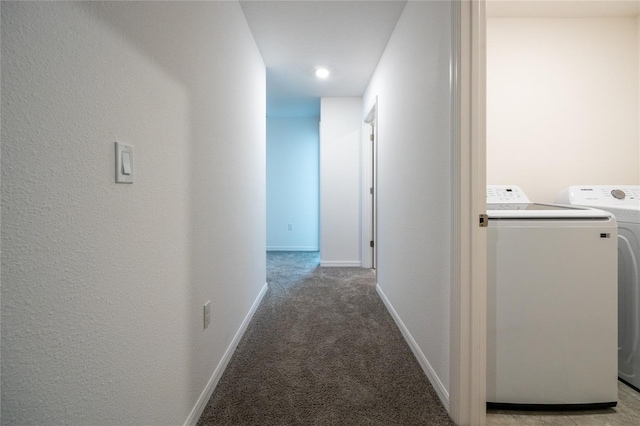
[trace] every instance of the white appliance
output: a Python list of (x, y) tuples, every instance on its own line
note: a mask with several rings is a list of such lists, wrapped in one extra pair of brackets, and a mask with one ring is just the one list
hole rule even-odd
[(617, 228), (615, 219), (611, 213), (588, 208), (531, 203), (522, 190), (515, 186), (488, 186), (487, 192), (488, 237), (487, 314), (487, 406), (491, 408), (526, 409), (587, 409), (611, 407), (617, 405)]
[(618, 226), (618, 378), (637, 389), (640, 389), (640, 230), (640, 185), (624, 185), (618, 186), (600, 185), (598, 186), (573, 186), (564, 190), (558, 195), (556, 202), (571, 205), (591, 206), (614, 213)]

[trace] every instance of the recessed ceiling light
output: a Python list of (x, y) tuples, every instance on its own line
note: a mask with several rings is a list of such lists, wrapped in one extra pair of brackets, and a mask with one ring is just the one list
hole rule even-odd
[(324, 68), (317, 68), (315, 72), (316, 77), (320, 78), (321, 79), (325, 79), (329, 77), (330, 73), (328, 69)]

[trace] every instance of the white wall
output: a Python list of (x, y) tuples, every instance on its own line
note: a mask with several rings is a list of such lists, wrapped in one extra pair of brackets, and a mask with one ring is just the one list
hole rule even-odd
[[(265, 283), (265, 69), (238, 2), (72, 3), (2, 2), (2, 424), (182, 424), (187, 420)], [(114, 140), (134, 145), (136, 181), (131, 185), (114, 184)], [(211, 327), (203, 331), (202, 307), (209, 298), (212, 304)]]
[(320, 206), (321, 228), (320, 232), (321, 262), (322, 266), (360, 266), (360, 203), (361, 159), (360, 154), (362, 119), (362, 97), (350, 97), (332, 98), (321, 98), (320, 149)]
[(587, 184), (640, 184), (640, 145), (639, 116), (640, 81), (638, 19), (634, 17), (622, 18), (493, 18), (487, 22), (487, 179), (489, 184), (513, 184), (521, 186), (533, 201), (552, 202), (559, 191), (570, 185)]
[(365, 94), (362, 117), (368, 112), (378, 96), (378, 281), (379, 291), (396, 319), (443, 402), (448, 406), (449, 368), (449, 332), (451, 229), (451, 159), (449, 69), (451, 41), (451, 11), (449, 2), (408, 2)]
[(267, 118), (267, 250), (319, 251), (319, 118)]

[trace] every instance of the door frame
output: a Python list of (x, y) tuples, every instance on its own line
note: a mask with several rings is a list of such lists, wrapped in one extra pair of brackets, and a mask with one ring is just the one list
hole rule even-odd
[[(376, 95), (375, 101), (363, 121), (362, 142), (362, 169), (361, 210), (362, 214), (361, 227), (361, 262), (363, 268), (368, 268), (375, 269), (377, 265), (377, 162), (378, 122), (377, 118), (378, 104), (378, 100)], [(369, 246), (371, 241), (374, 241), (373, 247)]]
[(450, 415), (457, 425), (486, 425), (486, 228), (479, 227), (479, 216), (486, 213), (486, 30), (485, 0), (460, 0), (452, 3), (452, 45), (451, 68), (452, 120), (452, 259), (450, 327)]

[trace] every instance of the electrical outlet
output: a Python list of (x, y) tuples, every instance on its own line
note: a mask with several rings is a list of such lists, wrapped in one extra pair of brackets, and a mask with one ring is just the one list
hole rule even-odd
[(204, 319), (203, 317), (204, 325), (204, 329), (208, 328), (208, 327), (210, 323), (210, 300), (206, 302), (204, 306)]

